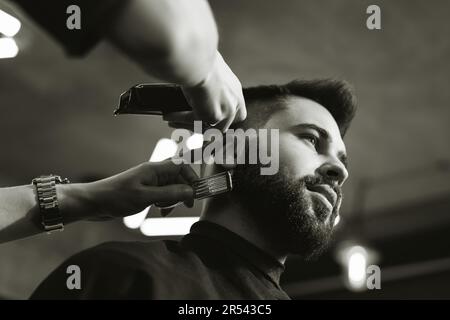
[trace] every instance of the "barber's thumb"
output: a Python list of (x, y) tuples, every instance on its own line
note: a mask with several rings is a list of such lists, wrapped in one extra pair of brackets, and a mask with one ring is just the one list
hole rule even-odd
[(174, 202), (185, 201), (193, 199), (193, 190), (191, 186), (184, 184), (176, 184), (172, 185), (151, 188), (150, 192), (150, 196), (153, 202)]

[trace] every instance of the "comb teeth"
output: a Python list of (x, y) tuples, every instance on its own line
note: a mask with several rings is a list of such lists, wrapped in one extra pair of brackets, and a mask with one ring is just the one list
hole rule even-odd
[(199, 200), (219, 194), (226, 192), (231, 191), (233, 187), (232, 179), (232, 175), (230, 171), (227, 171), (197, 180), (193, 182), (192, 186), (194, 190), (194, 198)]

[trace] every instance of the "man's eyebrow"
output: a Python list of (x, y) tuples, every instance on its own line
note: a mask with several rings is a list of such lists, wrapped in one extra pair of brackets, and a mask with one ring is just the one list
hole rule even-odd
[[(303, 123), (295, 126), (293, 127), (298, 128), (307, 128), (312, 129), (318, 132), (322, 138), (322, 139), (329, 140), (330, 136), (328, 132), (324, 129), (314, 124), (310, 123)], [(342, 162), (346, 169), (347, 167), (348, 169), (348, 158), (346, 154), (342, 151), (338, 154), (338, 159)]]
[(328, 140), (329, 140), (330, 136), (328, 132), (324, 129), (314, 124), (308, 123), (304, 123), (296, 125), (295, 124), (294, 128), (307, 128), (312, 129), (318, 132), (323, 139)]

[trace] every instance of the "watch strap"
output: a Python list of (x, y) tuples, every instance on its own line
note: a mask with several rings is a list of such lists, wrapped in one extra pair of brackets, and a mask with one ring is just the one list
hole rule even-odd
[(62, 232), (64, 228), (63, 217), (59, 209), (57, 196), (56, 189), (56, 184), (64, 183), (68, 183), (68, 179), (61, 179), (61, 177), (53, 175), (48, 175), (35, 178), (32, 182), (36, 188), (37, 195), (41, 216), (41, 222), (45, 231), (48, 233), (50, 233), (57, 230)]

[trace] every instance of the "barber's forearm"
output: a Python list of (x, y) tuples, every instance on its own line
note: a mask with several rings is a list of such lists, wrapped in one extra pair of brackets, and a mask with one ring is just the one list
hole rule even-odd
[(39, 227), (38, 220), (39, 210), (36, 201), (32, 184), (27, 186), (21, 186), (5, 188), (0, 188), (0, 243), (2, 243), (18, 239), (41, 232), (43, 227)]
[[(0, 189), (0, 243), (11, 241), (31, 236), (43, 232), (43, 228), (41, 224), (41, 217), (38, 205), (34, 185), (26, 185)], [(65, 224), (88, 218), (94, 214), (91, 210), (90, 201), (81, 184), (70, 184), (66, 185), (57, 185), (56, 188), (59, 205)]]
[(207, 0), (132, 0), (124, 9), (110, 30), (109, 39), (118, 47), (150, 73), (166, 81), (187, 85), (195, 85), (204, 79), (211, 69), (216, 57), (218, 41), (218, 34), (216, 24)]

